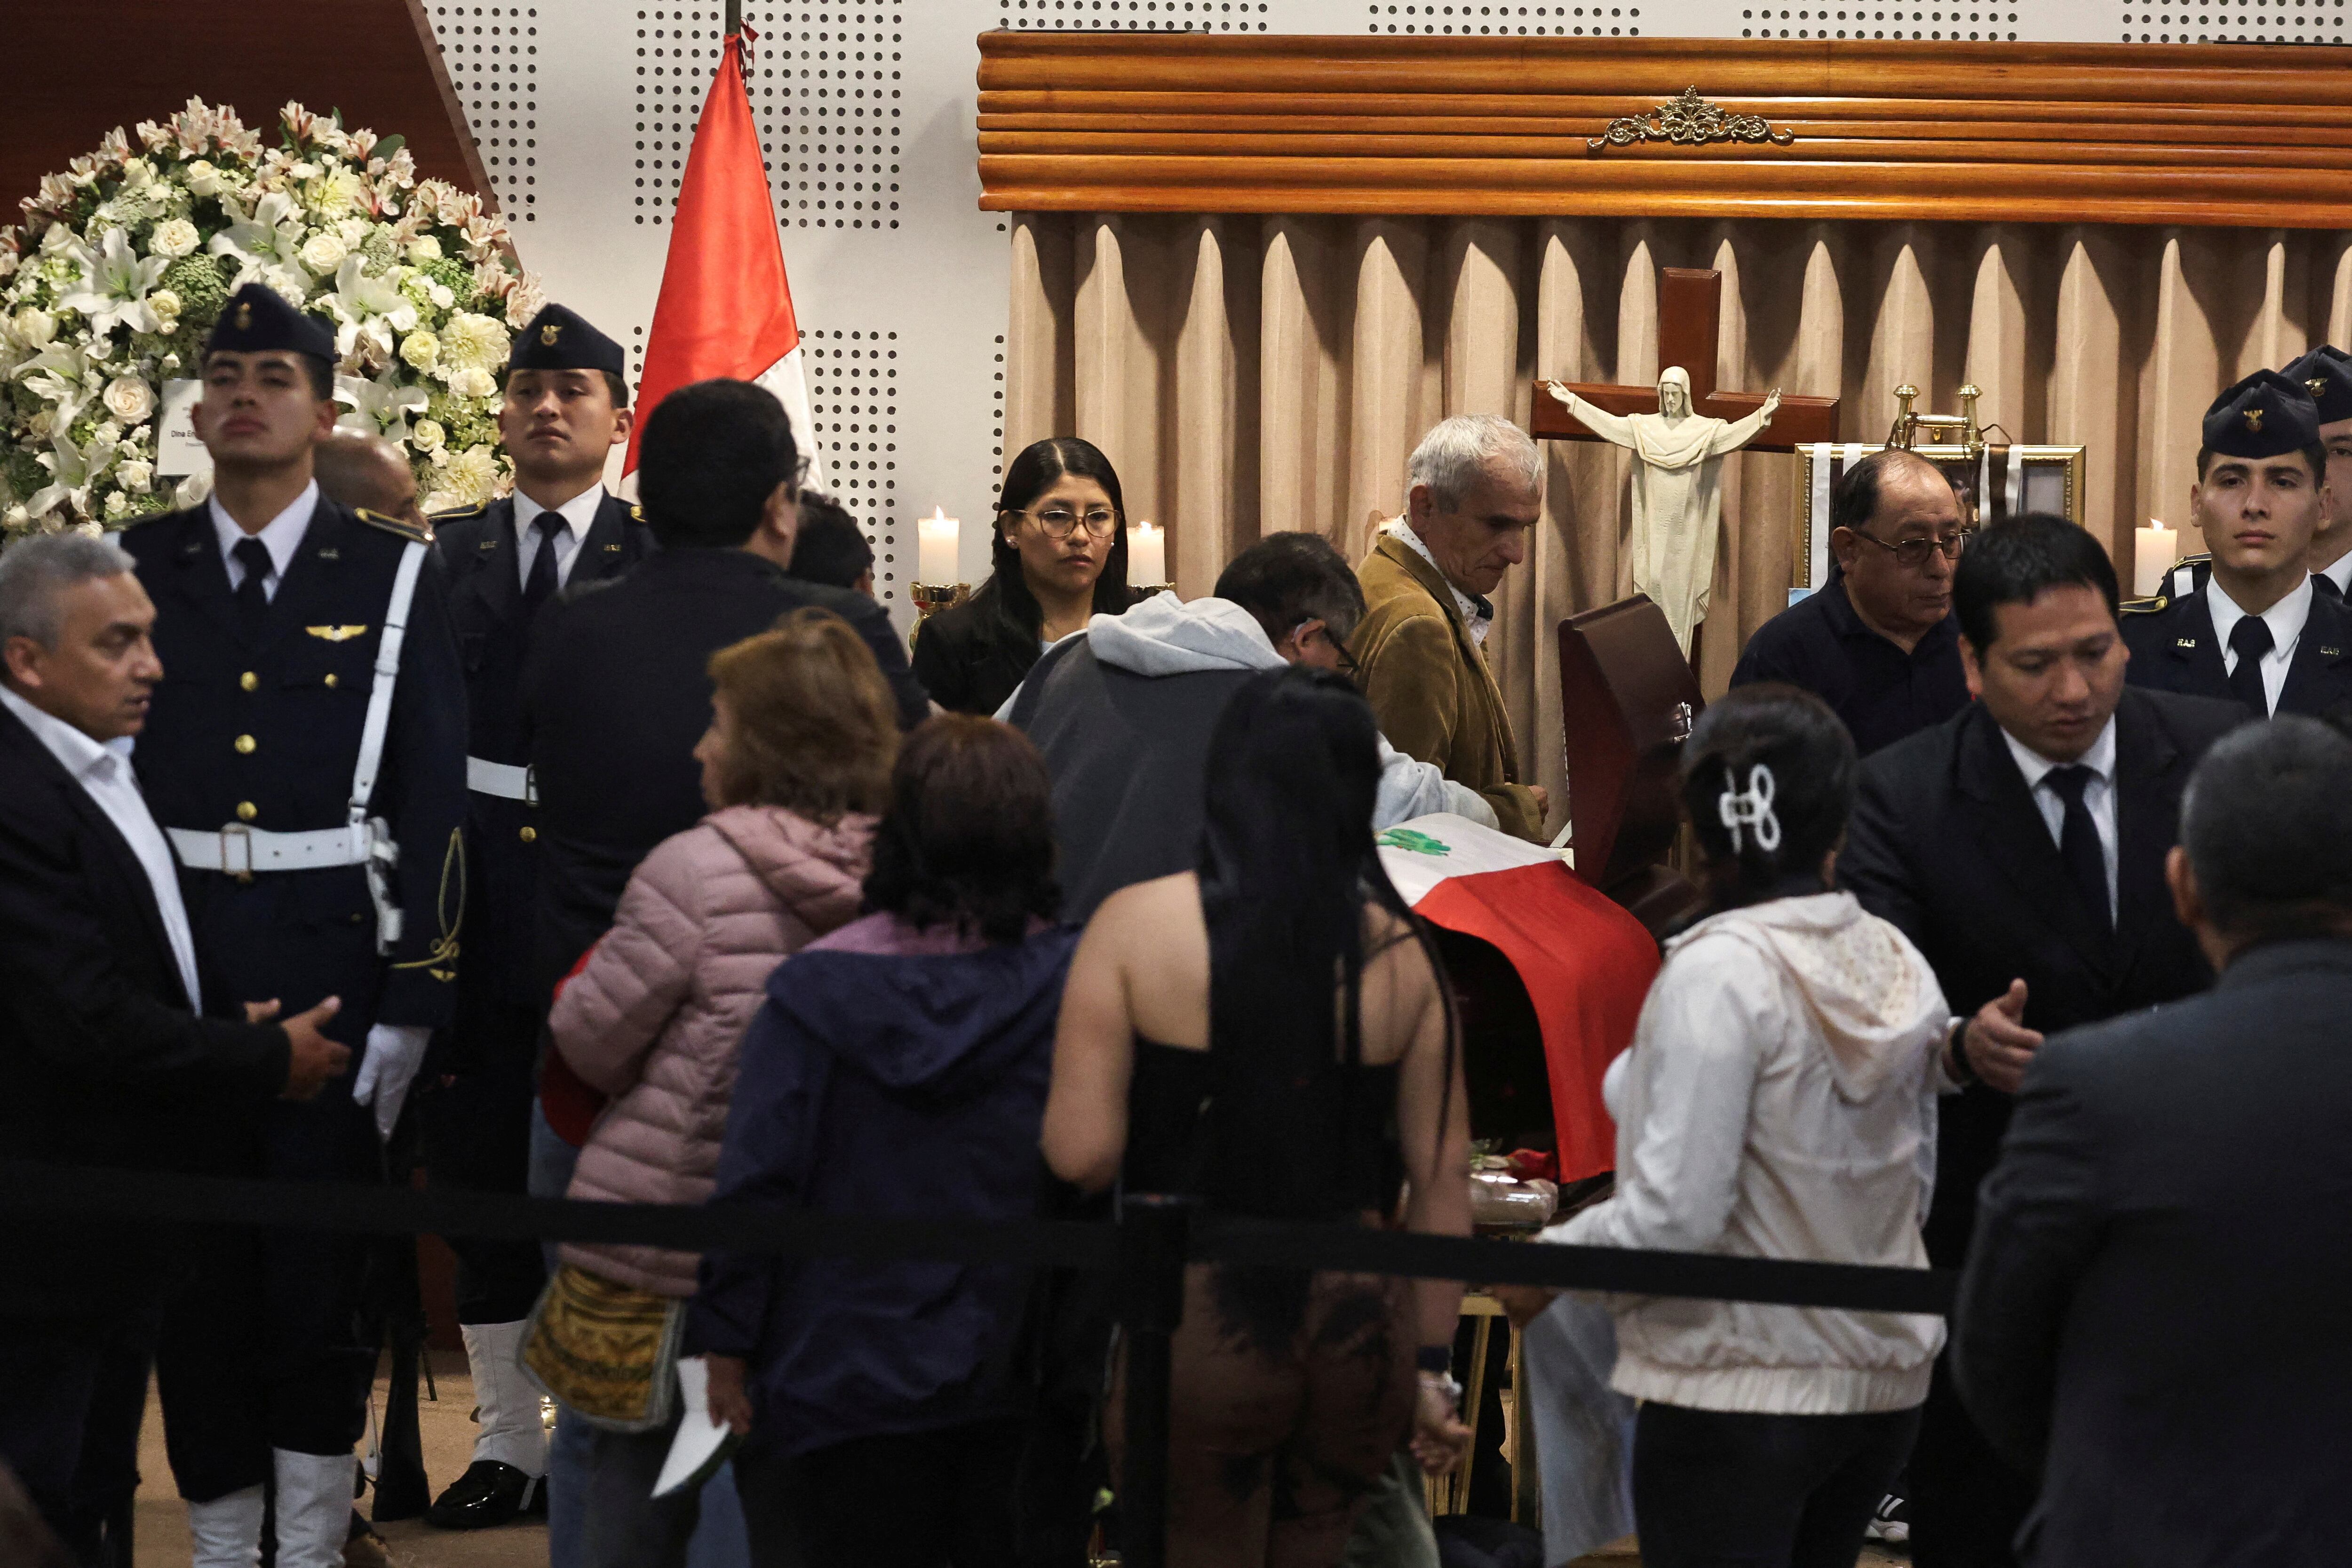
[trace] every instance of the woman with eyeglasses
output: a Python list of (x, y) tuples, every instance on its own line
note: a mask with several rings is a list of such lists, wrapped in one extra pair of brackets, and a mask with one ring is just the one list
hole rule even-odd
[(934, 700), (950, 710), (992, 715), (1012, 696), (1047, 646), (1081, 629), (1095, 614), (1120, 615), (1140, 597), (1128, 586), (1124, 510), (1118, 477), (1104, 453), (1085, 439), (1060, 436), (1031, 444), (1007, 468), (999, 499), (991, 576), (967, 601), (934, 616), (921, 626), (913, 648), (913, 669)]

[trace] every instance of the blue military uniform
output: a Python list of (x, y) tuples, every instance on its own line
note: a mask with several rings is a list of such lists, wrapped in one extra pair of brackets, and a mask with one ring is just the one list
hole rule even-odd
[[(2352, 704), (2352, 610), (2337, 596), (2307, 584), (2294, 591), (2308, 596), (2308, 607), (2273, 705), (2264, 694), (2258, 666), (2231, 655), (2217, 631), (2210, 556), (2182, 562), (2168, 583), (2170, 592), (2123, 605), (2120, 626), (2131, 656), (2126, 679), (2141, 687), (2238, 701), (2257, 718), (2289, 712), (2321, 716)], [(2220, 457), (2256, 458), (2276, 456), (2317, 444), (2317, 408), (2301, 384), (2263, 370), (2221, 393), (2207, 413), (2202, 434), (2205, 447)], [(2263, 633), (2264, 648), (2272, 646), (2266, 628), (2248, 627)]]
[[(559, 569), (553, 529), (570, 531), (570, 521), (512, 496), (433, 518), (437, 550), (448, 575), (450, 614), (467, 683), (468, 718), (467, 848), (470, 881), (455, 1018), (436, 1039), (418, 1106), (432, 1185), (520, 1194), (526, 1191), (539, 1053), (549, 998), (532, 968), (541, 828), (519, 690), (534, 621), (555, 590), (618, 577), (657, 547), (635, 508), (597, 489), (565, 510), (593, 510), (583, 533), (565, 543)], [(480, 1393), (499, 1374), (487, 1361), (512, 1361), (512, 1346), (545, 1281), (541, 1247), (535, 1241), (451, 1237), (457, 1261), (457, 1311)], [(501, 1418), (528, 1421), (531, 1433), (502, 1433), (486, 1423), (470, 1468), (435, 1502), (427, 1521), (444, 1528), (478, 1528), (509, 1519), (540, 1470), (521, 1468), (538, 1441), (536, 1390), (520, 1415), (498, 1400)], [(621, 375), (625, 362), (619, 346), (563, 305), (549, 304), (518, 336), (508, 370), (580, 370)]]
[[(177, 853), (206, 992), (236, 1001), (279, 999), (288, 1016), (333, 994), (342, 1008), (325, 1031), (352, 1047), (355, 1079), (374, 1025), (436, 1026), (452, 1015), (465, 880), (463, 845), (465, 695), (440, 569), (419, 530), (316, 496), (257, 621), (242, 613), (212, 503), (150, 520), (122, 536), (157, 613), (154, 642), (164, 668), (134, 759), (150, 805)], [(224, 1237), (168, 1319), (160, 1363), (173, 1463), (184, 1494), (200, 1502), (266, 1479), (272, 1448), (310, 1456), (348, 1454), (361, 1433), (375, 1356), (356, 1330), (364, 1247), (359, 1237), (242, 1232)], [(383, 1165), (375, 1122), (342, 1078), (309, 1102), (277, 1102), (259, 1124), (224, 1130), (214, 1154), (223, 1169), (291, 1178), (380, 1180)], [(247, 288), (230, 304), (208, 348), (332, 353), (324, 333), (263, 289)], [(385, 638), (399, 622), (393, 680), (373, 775), (362, 766)], [(412, 579), (404, 612), (395, 603), (403, 574)]]

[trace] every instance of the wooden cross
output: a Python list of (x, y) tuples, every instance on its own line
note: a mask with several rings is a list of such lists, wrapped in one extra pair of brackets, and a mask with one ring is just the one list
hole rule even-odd
[[(1741, 419), (1762, 405), (1762, 395), (1717, 390), (1716, 376), (1722, 275), (1714, 269), (1664, 268), (1660, 305), (1660, 369), (1679, 365), (1689, 374), (1694, 413), (1727, 421)], [(1792, 451), (1801, 446), (1837, 439), (1838, 399), (1784, 395), (1771, 422), (1744, 450)], [(1659, 412), (1656, 386), (1566, 383), (1574, 394), (1605, 411), (1620, 416)], [(1532, 403), (1531, 433), (1538, 438), (1600, 440), (1538, 382)]]

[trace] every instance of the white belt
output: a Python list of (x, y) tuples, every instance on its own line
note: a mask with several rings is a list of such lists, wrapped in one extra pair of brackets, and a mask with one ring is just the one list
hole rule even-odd
[(467, 759), (467, 784), (469, 791), (536, 805), (538, 800), (533, 772), (530, 767), (500, 763), (468, 755)]
[[(377, 834), (367, 825), (299, 832), (275, 832), (253, 829), (238, 822), (211, 832), (173, 827), (166, 832), (182, 863), (190, 868), (239, 875), (366, 865), (375, 857)], [(385, 842), (386, 858), (396, 855), (396, 848)]]

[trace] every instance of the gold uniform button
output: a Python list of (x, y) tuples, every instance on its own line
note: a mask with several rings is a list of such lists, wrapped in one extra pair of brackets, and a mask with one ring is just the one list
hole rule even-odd
[(528, 844), (535, 842), (537, 837), (535, 827), (525, 825), (520, 830), (520, 837), (521, 842)]
[(331, 689), (338, 685), (338, 675), (331, 672), (324, 677), (324, 685)]
[(256, 751), (257, 742), (251, 734), (243, 734), (236, 737), (234, 742), (234, 748), (239, 754), (251, 754)]
[(249, 692), (256, 690), (259, 684), (257, 673), (247, 670), (238, 678), (241, 689)]
[(239, 802), (236, 808), (236, 814), (241, 821), (250, 822), (257, 818), (257, 807), (253, 802)]

